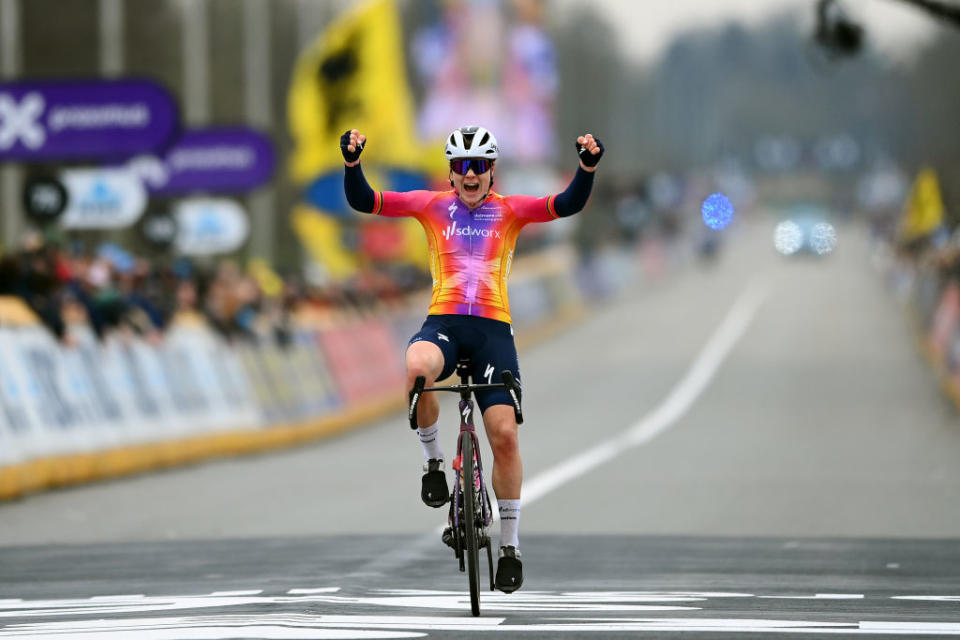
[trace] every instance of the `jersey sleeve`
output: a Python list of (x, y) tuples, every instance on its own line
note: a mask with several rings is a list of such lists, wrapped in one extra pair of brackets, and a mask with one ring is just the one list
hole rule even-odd
[(540, 197), (521, 195), (506, 196), (504, 199), (516, 217), (525, 223), (534, 222), (547, 222), (555, 219), (558, 217), (554, 207), (555, 195)]
[(405, 192), (375, 192), (374, 214), (386, 217), (401, 217), (416, 216), (424, 210), (436, 194), (430, 191), (416, 190)]

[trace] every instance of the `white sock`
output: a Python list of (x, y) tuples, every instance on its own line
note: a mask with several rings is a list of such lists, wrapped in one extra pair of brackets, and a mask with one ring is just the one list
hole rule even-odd
[(442, 459), (443, 455), (438, 440), (439, 422), (427, 428), (418, 427), (417, 432), (422, 445), (425, 459)]
[(521, 499), (509, 500), (498, 500), (498, 504), (500, 520), (500, 546), (512, 546), (519, 549), (518, 538), (519, 521), (521, 510)]

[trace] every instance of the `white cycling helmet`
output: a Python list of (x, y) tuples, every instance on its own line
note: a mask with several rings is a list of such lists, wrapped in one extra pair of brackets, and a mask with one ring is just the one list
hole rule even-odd
[(483, 127), (475, 126), (466, 126), (453, 131), (448, 138), (445, 147), (445, 155), (448, 160), (460, 158), (484, 158), (496, 161), (500, 153), (496, 139), (493, 134)]

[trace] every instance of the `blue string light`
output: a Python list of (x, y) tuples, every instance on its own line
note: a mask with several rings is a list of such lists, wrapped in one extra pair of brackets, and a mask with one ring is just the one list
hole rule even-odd
[(720, 230), (724, 228), (731, 222), (734, 212), (734, 207), (728, 198), (721, 193), (715, 193), (707, 197), (702, 206), (702, 216), (705, 224), (712, 229), (716, 230)]

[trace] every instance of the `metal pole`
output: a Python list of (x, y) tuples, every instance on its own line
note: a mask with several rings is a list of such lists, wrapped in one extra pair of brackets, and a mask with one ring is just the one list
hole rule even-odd
[(123, 74), (125, 65), (124, 36), (124, 7), (123, 0), (99, 0), (100, 69), (101, 74), (105, 77), (115, 77)]
[[(22, 67), (21, 22), (20, 0), (0, 0), (0, 79), (5, 81), (15, 79), (20, 75)], [(22, 231), (23, 214), (19, 197), (23, 179), (23, 169), (18, 165), (7, 163), (0, 166), (0, 185), (2, 213), (0, 226), (2, 230), (3, 248), (15, 247)]]
[(208, 124), (210, 117), (209, 60), (207, 7), (205, 0), (181, 0), (183, 23), (183, 69), (184, 91), (184, 117), (186, 124), (195, 126)]
[[(269, 0), (243, 0), (244, 41), (245, 110), (247, 122), (270, 132), (273, 117), (271, 105), (272, 89)], [(252, 255), (263, 258), (272, 263), (274, 258), (276, 211), (276, 195), (273, 186), (267, 186), (248, 197), (247, 202), (251, 218), (251, 236), (250, 247)]]

